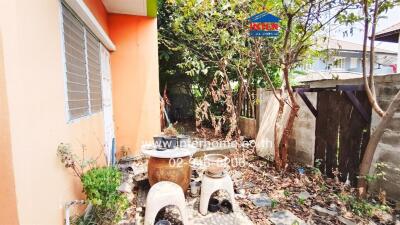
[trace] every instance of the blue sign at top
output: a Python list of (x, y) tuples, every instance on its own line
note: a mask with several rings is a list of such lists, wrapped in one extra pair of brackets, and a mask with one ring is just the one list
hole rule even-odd
[(262, 12), (260, 13), (255, 15), (249, 18), (250, 22), (261, 23), (267, 22), (272, 23), (277, 23), (281, 21), (281, 19), (280, 18), (268, 13), (269, 12)]
[(281, 20), (280, 18), (266, 12), (262, 12), (260, 13), (255, 15), (249, 18), (250, 24), (250, 36), (255, 37), (275, 37), (279, 35), (279, 23)]

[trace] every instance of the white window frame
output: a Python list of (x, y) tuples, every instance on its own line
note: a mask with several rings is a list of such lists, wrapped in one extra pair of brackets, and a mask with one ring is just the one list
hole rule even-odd
[[(345, 68), (345, 57), (334, 57), (333, 60), (332, 65), (332, 69), (335, 70), (344, 70)], [(338, 63), (338, 62), (343, 62), (339, 64)]]
[[(102, 67), (101, 62), (102, 64), (101, 55), (101, 43), (99, 39), (77, 15), (72, 8), (67, 5), (64, 1), (60, 1), (60, 16), (61, 26), (62, 56), (64, 68), (64, 82), (65, 108), (67, 120), (68, 123), (78, 121), (81, 119), (89, 117), (95, 114), (103, 112), (103, 106), (102, 102), (100, 110), (92, 111), (91, 102), (91, 97), (90, 84), (89, 80), (90, 78), (89, 74), (88, 53), (87, 46), (88, 48), (87, 39), (88, 32), (89, 33), (98, 40), (99, 48), (98, 56), (99, 54), (100, 74), (100, 80), (102, 80), (101, 67)], [(88, 113), (77, 117), (72, 117), (70, 112), (68, 92), (68, 83), (66, 51), (65, 44), (66, 44), (64, 34), (64, 20), (63, 13), (64, 7), (73, 15), (76, 17), (83, 26), (84, 32), (84, 43), (85, 49), (84, 53), (85, 55), (86, 69), (85, 73), (87, 81), (88, 101)], [(102, 91), (100, 91), (101, 95), (102, 100)]]
[(300, 68), (304, 71), (310, 71), (312, 69), (313, 65), (312, 63), (308, 63), (301, 65), (301, 67)]
[(350, 69), (354, 69), (358, 68), (358, 64), (359, 58), (353, 57), (351, 57), (350, 62)]

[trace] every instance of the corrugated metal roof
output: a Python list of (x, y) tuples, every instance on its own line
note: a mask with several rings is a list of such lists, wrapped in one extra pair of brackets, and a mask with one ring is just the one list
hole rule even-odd
[(295, 81), (300, 83), (313, 81), (324, 80), (340, 80), (358, 78), (362, 77), (362, 73), (348, 72), (335, 72), (323, 71), (321, 72), (310, 72), (306, 75), (299, 75), (295, 77)]
[[(345, 80), (350, 79), (361, 78), (363, 77), (362, 73), (346, 71), (311, 71), (304, 75), (297, 75), (294, 79), (295, 82), (300, 83), (305, 83), (314, 81), (329, 80)], [(380, 74), (378, 73), (373, 76), (376, 77), (385, 76), (389, 74)]]
[(399, 42), (400, 24), (400, 23), (397, 23), (381, 31), (376, 33), (376, 38), (374, 38), (378, 41), (382, 41), (387, 42), (397, 43)]
[[(327, 41), (329, 43), (328, 45), (329, 49), (337, 50), (350, 51), (355, 51), (359, 52), (363, 51), (363, 45), (361, 44), (351, 42), (347, 41), (340, 40), (334, 39), (330, 39), (329, 42)], [(378, 53), (397, 54), (397, 52), (384, 49), (375, 47), (375, 52)]]
[(378, 37), (385, 36), (391, 33), (400, 33), (400, 23), (396, 23), (398, 24), (395, 24), (383, 30), (376, 33), (376, 37)]

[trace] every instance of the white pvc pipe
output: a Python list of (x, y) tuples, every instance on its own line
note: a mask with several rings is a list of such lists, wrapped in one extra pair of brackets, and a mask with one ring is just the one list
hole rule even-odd
[(65, 223), (66, 225), (70, 225), (70, 212), (69, 208), (73, 205), (78, 204), (83, 204), (87, 203), (83, 200), (72, 200), (74, 201), (70, 201), (65, 204)]

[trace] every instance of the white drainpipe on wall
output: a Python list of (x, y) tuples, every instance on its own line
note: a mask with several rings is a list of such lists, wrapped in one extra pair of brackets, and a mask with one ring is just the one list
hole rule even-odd
[(73, 205), (79, 204), (79, 205), (87, 203), (83, 200), (72, 200), (74, 201), (70, 201), (65, 204), (65, 225), (70, 225), (70, 207)]

